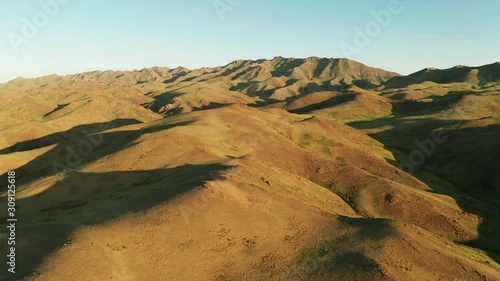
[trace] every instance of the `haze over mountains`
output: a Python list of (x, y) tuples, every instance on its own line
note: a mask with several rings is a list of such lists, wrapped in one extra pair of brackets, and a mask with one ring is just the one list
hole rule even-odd
[[(131, 71), (100, 71), (62, 76), (53, 75), (34, 79), (19, 78), (0, 85), (0, 174), (16, 169), (18, 176), (19, 236), (19, 277), (28, 280), (74, 280), (75, 273), (83, 280), (266, 280), (497, 280), (500, 274), (500, 63), (476, 67), (459, 66), (442, 70), (429, 68), (404, 76), (346, 59), (277, 57), (271, 60), (240, 60), (221, 67), (196, 69), (156, 67)], [(6, 218), (5, 210), (1, 210), (0, 219)]]

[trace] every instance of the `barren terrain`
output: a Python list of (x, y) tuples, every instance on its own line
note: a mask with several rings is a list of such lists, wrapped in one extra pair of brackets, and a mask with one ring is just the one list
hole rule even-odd
[[(443, 70), (428, 68), (407, 76), (367, 66), (348, 59), (305, 58), (301, 59), (277, 57), (271, 60), (240, 60), (221, 67), (196, 69), (158, 67), (131, 71), (100, 71), (64, 76), (53, 75), (34, 79), (19, 78), (0, 85), (0, 173), (6, 183), (6, 171), (15, 170), (17, 179), (17, 279), (28, 280), (500, 280), (500, 63), (477, 67), (460, 66)], [(0, 221), (7, 219), (6, 208), (1, 208)], [(0, 265), (0, 277), (7, 271), (5, 262)], [(1, 202), (6, 202), (7, 191), (3, 189)]]

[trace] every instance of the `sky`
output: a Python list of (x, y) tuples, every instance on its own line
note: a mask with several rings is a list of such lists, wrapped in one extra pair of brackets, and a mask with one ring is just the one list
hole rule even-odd
[(0, 2), (0, 83), (19, 77), (37, 77), (56, 73), (60, 75), (97, 70), (129, 70), (155, 66), (199, 68), (199, 67), (224, 65), (238, 59), (271, 59), (276, 56), (303, 58), (312, 56), (325, 57), (347, 57), (367, 65), (405, 74), (409, 74), (427, 67), (448, 68), (457, 65), (477, 66), (500, 61), (500, 0), (467, 0), (318, 0), (314, 1), (274, 0), (104, 0), (5, 0)]

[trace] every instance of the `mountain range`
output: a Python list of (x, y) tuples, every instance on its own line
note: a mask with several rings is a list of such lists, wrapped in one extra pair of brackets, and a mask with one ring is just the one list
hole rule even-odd
[[(312, 57), (304, 59), (277, 57), (270, 60), (239, 60), (220, 67), (194, 69), (155, 67), (129, 71), (97, 71), (63, 76), (53, 75), (37, 78), (18, 78), (0, 85), (0, 173), (5, 179), (8, 171), (15, 169), (18, 183), (16, 199), (20, 223), (17, 229), (20, 280), (76, 280), (120, 280), (498, 280), (500, 269), (500, 62), (477, 67), (458, 66), (448, 69), (427, 68), (405, 76), (350, 60)], [(0, 210), (0, 221), (8, 218), (4, 209)], [(2, 201), (8, 196), (4, 187)], [(3, 262), (0, 271), (7, 272)]]

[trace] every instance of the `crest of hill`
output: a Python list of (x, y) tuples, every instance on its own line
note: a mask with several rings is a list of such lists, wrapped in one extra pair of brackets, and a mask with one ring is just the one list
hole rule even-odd
[(404, 88), (414, 84), (419, 84), (425, 82), (432, 82), (440, 84), (459, 83), (465, 83), (471, 85), (483, 85), (500, 81), (500, 62), (477, 67), (469, 67), (460, 65), (447, 69), (426, 68), (407, 76), (400, 76), (389, 79), (386, 83), (386, 88)]
[(399, 74), (381, 69), (370, 67), (352, 60), (341, 58), (325, 58), (311, 57), (303, 59), (297, 58), (286, 58), (278, 56), (270, 60), (261, 59), (257, 60), (238, 60), (221, 67), (197, 69), (186, 73), (179, 73), (171, 79), (166, 81), (168, 83), (193, 81), (193, 82), (216, 81), (244, 81), (265, 82), (269, 82), (280, 86), (291, 85), (298, 81), (318, 81), (337, 84), (342, 83), (352, 84), (353, 81), (363, 80), (369, 82), (374, 82), (379, 84)]

